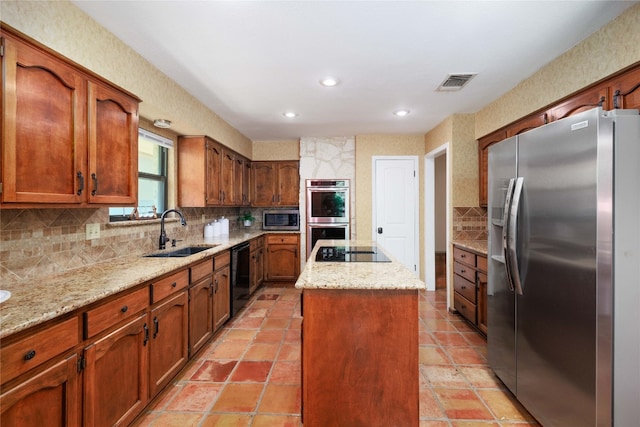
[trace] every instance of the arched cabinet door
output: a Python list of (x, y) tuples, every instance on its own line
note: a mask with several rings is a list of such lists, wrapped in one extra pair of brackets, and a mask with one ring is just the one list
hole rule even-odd
[(138, 176), (138, 107), (137, 101), (120, 92), (93, 82), (89, 82), (89, 163), (88, 192), (89, 202), (114, 205), (135, 205), (137, 198)]
[(2, 96), (4, 101), (2, 119), (3, 134), (2, 145), (2, 202), (11, 203), (79, 203), (86, 199), (84, 195), (86, 143), (86, 79), (72, 68), (59, 61), (47, 52), (35, 48), (2, 32), (4, 43)]

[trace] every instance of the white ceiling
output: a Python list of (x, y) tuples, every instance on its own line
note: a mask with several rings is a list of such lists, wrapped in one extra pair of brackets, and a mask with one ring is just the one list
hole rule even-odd
[[(451, 114), (476, 112), (636, 3), (629, 1), (214, 1), (74, 1), (76, 5), (130, 46), (239, 131), (253, 140), (296, 139), (303, 136), (346, 136), (364, 134), (424, 134)], [(479, 73), (459, 92), (439, 92), (435, 89), (451, 73)], [(319, 80), (329, 75), (339, 78), (341, 84), (332, 88), (321, 87)], [(402, 119), (391, 113), (402, 107), (412, 112)], [(293, 119), (283, 118), (284, 111), (295, 111), (300, 115)]]

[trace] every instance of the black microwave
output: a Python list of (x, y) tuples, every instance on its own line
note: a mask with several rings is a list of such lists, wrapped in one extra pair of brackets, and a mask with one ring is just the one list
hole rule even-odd
[(285, 210), (267, 210), (263, 211), (263, 224), (262, 228), (265, 230), (300, 230), (300, 217), (299, 210), (295, 209), (287, 209)]

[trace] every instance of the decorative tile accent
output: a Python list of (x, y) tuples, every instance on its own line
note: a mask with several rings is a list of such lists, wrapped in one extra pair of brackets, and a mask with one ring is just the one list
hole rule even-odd
[(478, 207), (454, 207), (452, 220), (453, 226), (453, 233), (452, 240), (486, 240), (488, 236), (487, 227), (487, 212), (486, 208)]

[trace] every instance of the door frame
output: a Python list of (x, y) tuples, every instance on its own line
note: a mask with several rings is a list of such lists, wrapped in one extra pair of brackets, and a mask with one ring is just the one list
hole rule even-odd
[(425, 227), (424, 240), (425, 252), (424, 256), (425, 272), (425, 281), (427, 291), (435, 291), (436, 284), (435, 269), (435, 162), (435, 158), (445, 154), (446, 156), (446, 181), (445, 185), (446, 199), (446, 235), (446, 274), (447, 308), (452, 306), (450, 299), (451, 256), (450, 242), (451, 224), (451, 157), (449, 147), (449, 143), (447, 142), (426, 154), (424, 158), (425, 174), (424, 178), (425, 188)]
[(372, 219), (371, 240), (375, 242), (376, 240), (377, 226), (376, 228), (377, 213), (375, 208), (377, 203), (376, 196), (376, 173), (377, 175), (376, 164), (376, 160), (412, 160), (414, 171), (416, 174), (416, 178), (414, 181), (414, 188), (412, 192), (414, 199), (414, 253), (417, 254), (415, 258), (416, 269), (413, 273), (420, 278), (421, 261), (420, 263), (420, 233), (419, 222), (420, 207), (419, 198), (419, 167), (418, 156), (372, 156)]

